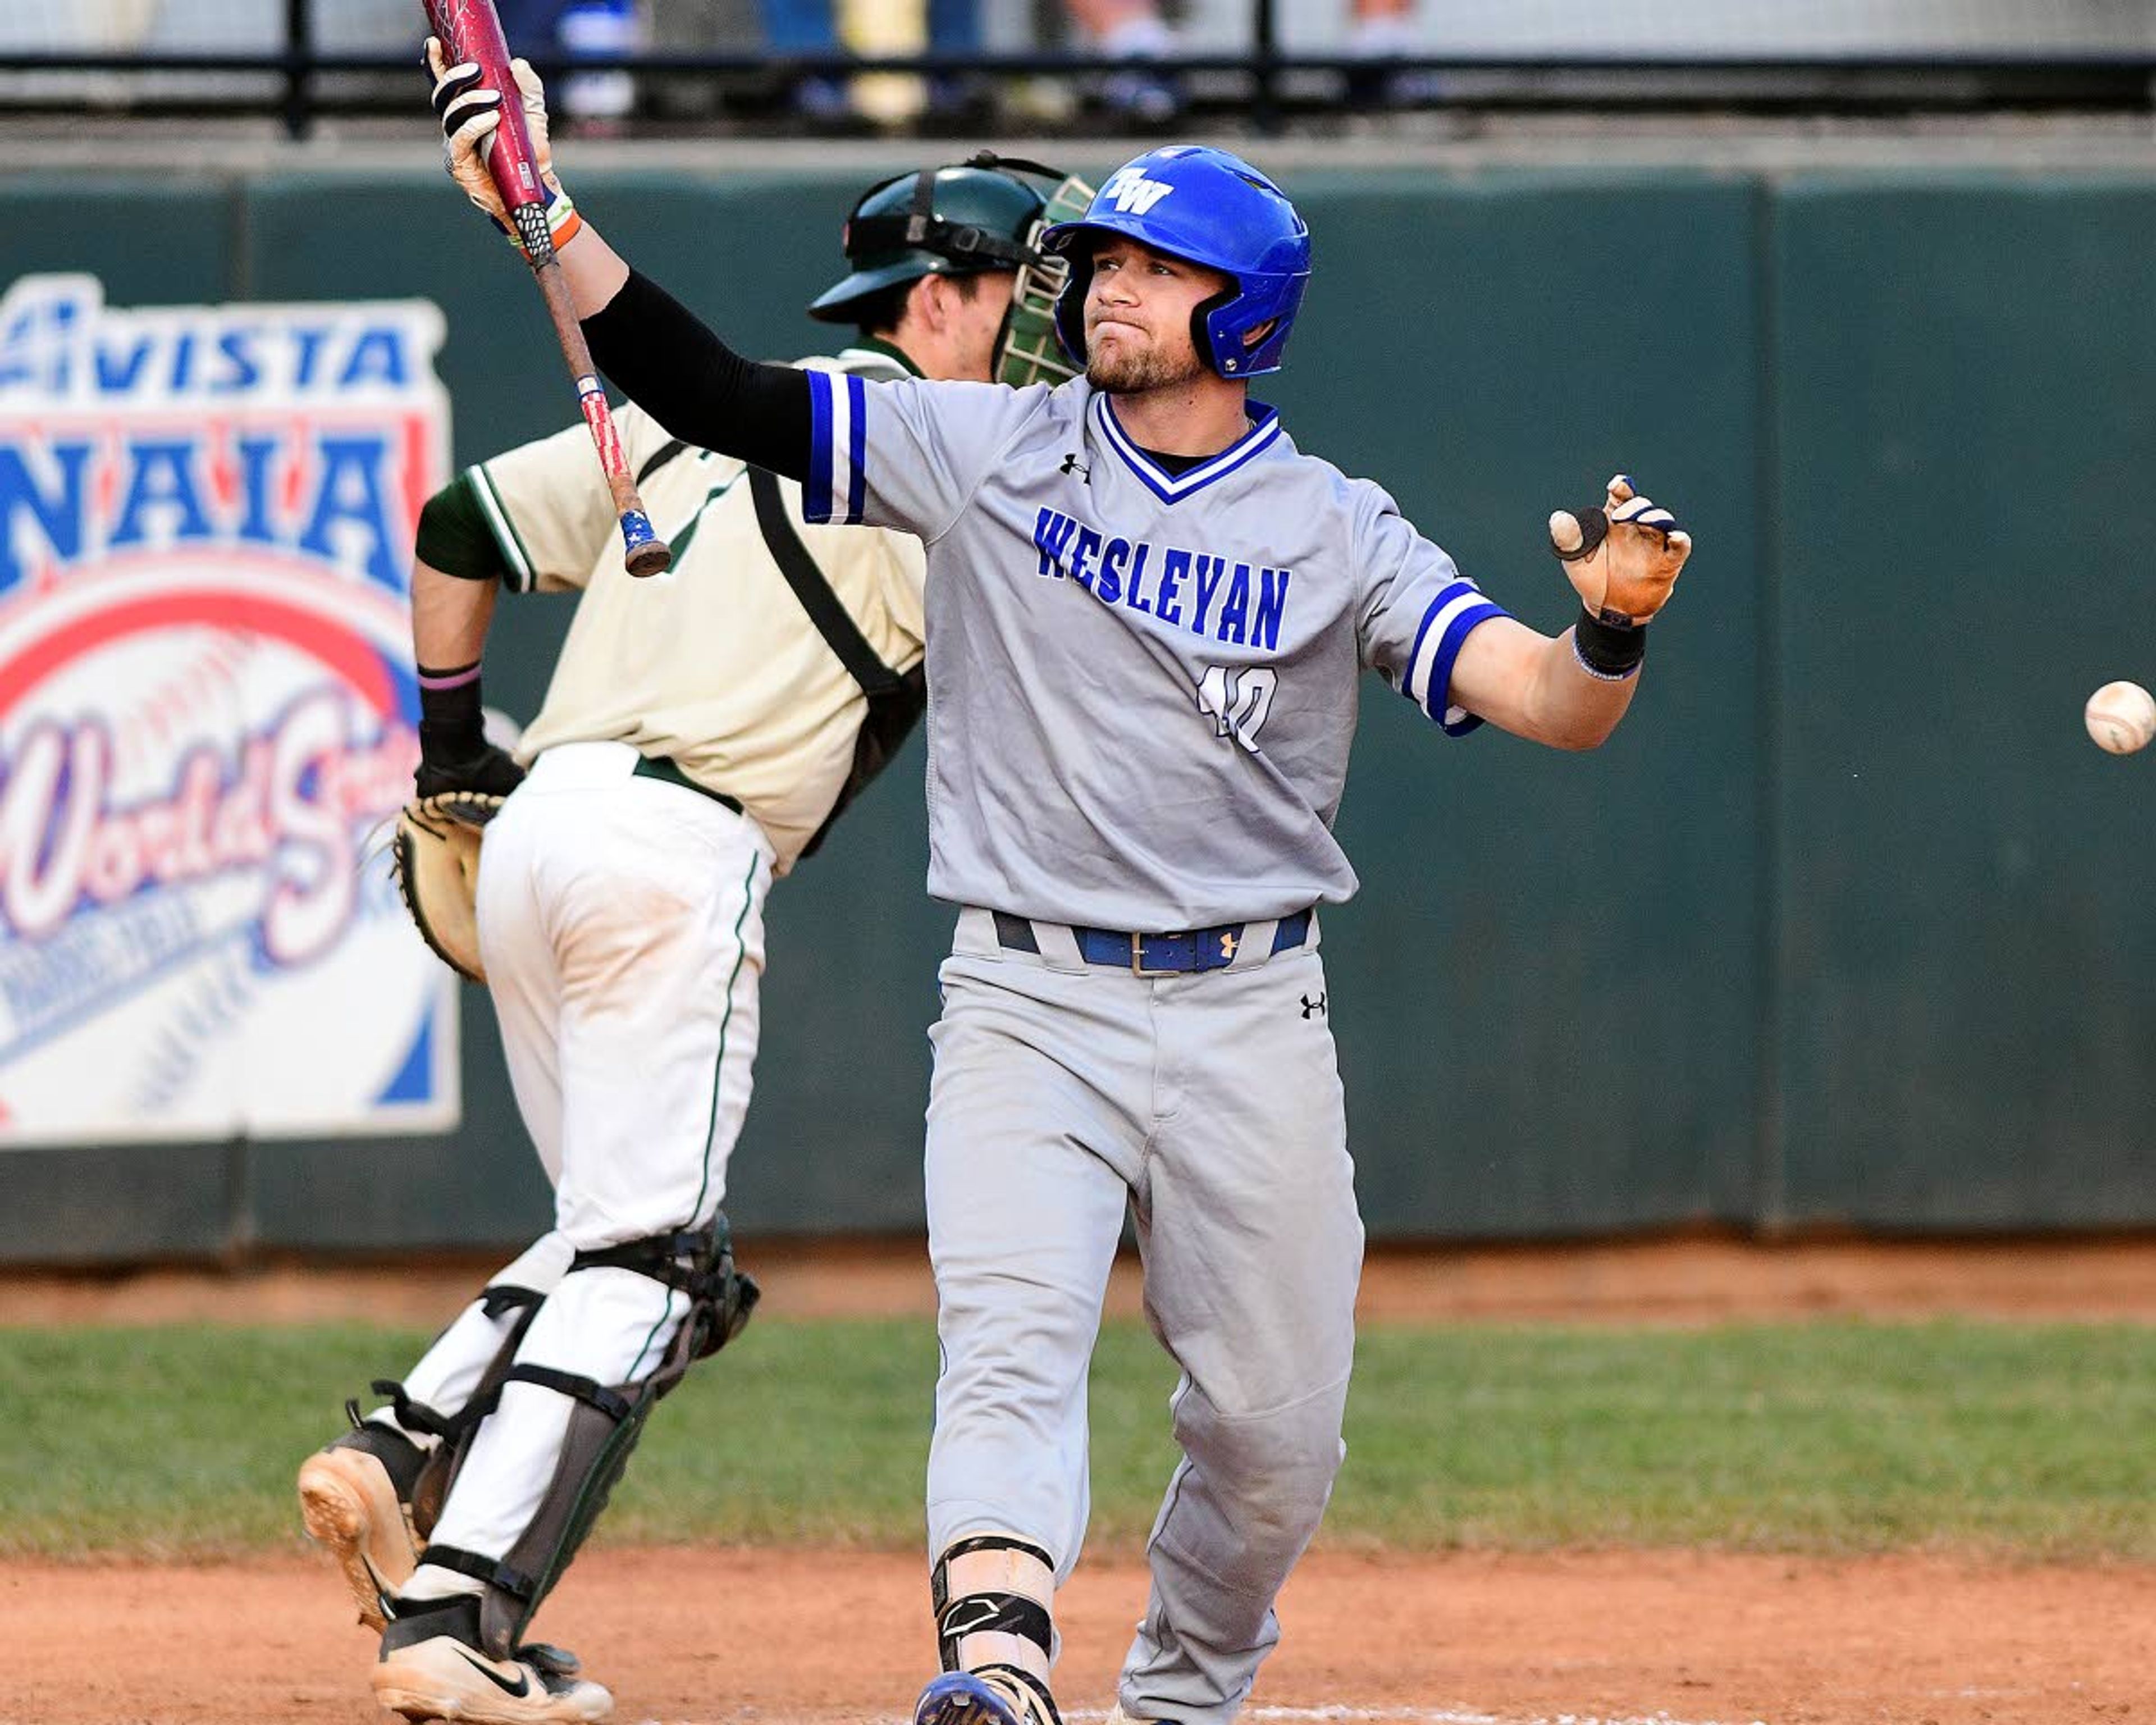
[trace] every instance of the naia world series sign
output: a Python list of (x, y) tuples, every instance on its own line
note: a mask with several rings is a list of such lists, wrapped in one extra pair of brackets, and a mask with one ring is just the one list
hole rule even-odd
[(449, 405), (434, 367), (443, 320), (425, 301), (121, 310), (92, 277), (20, 278), (0, 297), (0, 1146), (439, 1130), (457, 1117), (456, 981), (420, 943), (397, 903), (381, 845), (418, 760), (407, 593), (417, 512), (446, 475)]

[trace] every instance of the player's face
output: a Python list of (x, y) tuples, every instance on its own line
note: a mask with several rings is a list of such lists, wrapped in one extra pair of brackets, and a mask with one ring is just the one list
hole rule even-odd
[(1102, 241), (1093, 254), (1093, 271), (1085, 304), (1088, 380), (1105, 393), (1131, 394), (1185, 384), (1207, 373), (1191, 337), (1192, 311), (1228, 286), (1228, 277), (1208, 267), (1173, 257), (1119, 235)]

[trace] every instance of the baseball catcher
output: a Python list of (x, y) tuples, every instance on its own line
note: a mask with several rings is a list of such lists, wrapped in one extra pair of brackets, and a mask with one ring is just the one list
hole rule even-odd
[[(565, 1654), (528, 1640), (530, 1624), (599, 1515), (657, 1401), (747, 1322), (757, 1290), (735, 1267), (721, 1204), (727, 1161), (750, 1098), (768, 888), (821, 843), (837, 814), (897, 749), (922, 706), (924, 550), (915, 536), (805, 526), (798, 485), (675, 437), (632, 407), (615, 419), (640, 492), (675, 551), (666, 579), (636, 582), (623, 570), (613, 506), (580, 424), (471, 467), (426, 504), (416, 546), (412, 620), (423, 709), (418, 794), (398, 824), (394, 864), (415, 922), (447, 963), (489, 985), (520, 1110), (555, 1193), (554, 1228), (495, 1276), (409, 1372), (347, 1408), (352, 1427), (301, 1466), (297, 1486), (306, 1529), (338, 1558), (361, 1620), (381, 1637), (370, 1681), (382, 1706), (408, 1717), (511, 1724), (606, 1718), (613, 1700)], [(903, 175), (865, 193), (845, 233), (850, 274), (813, 309), (858, 332), (839, 352), (799, 364), (840, 380), (994, 379), (1004, 364), (1015, 272), (1057, 267), (1034, 245), (1045, 200), (1024, 172), (980, 159)], [(480, 655), (497, 594), (575, 591), (578, 607), (542, 707), (511, 757), (485, 740)], [(454, 171), (475, 191), (490, 185), (470, 148), (501, 97), (429, 47)], [(535, 147), (545, 153), (544, 112), (530, 82)]]

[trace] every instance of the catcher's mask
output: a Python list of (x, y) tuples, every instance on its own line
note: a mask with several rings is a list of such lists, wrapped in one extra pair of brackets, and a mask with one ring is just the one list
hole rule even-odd
[(1191, 334), (1198, 356), (1224, 378), (1240, 379), (1276, 371), (1311, 274), (1311, 244), (1307, 227), (1279, 187), (1240, 157), (1210, 146), (1177, 145), (1157, 148), (1130, 161), (1108, 177), (1080, 218), (1058, 223), (1042, 234), (1042, 249), (1070, 259), (1068, 276), (1054, 308), (1055, 330), (1065, 352), (1082, 367), (1085, 359), (1084, 303), (1091, 277), (1092, 248), (1103, 236), (1124, 235), (1165, 254), (1209, 266), (1230, 277), (1229, 288), (1194, 308)]
[(1028, 239), (1035, 257), (1019, 266), (996, 352), (996, 381), (1022, 388), (1039, 382), (1056, 385), (1076, 375), (1079, 369), (1064, 349), (1055, 327), (1055, 306), (1070, 271), (1065, 259), (1040, 249), (1040, 237), (1053, 224), (1081, 217), (1094, 197), (1094, 187), (1076, 176), (1065, 176), (1050, 193)]
[[(829, 322), (856, 322), (864, 300), (931, 273), (956, 277), (1001, 270), (1017, 272), (1012, 311), (997, 340), (994, 366), (1000, 381), (1024, 383), (1071, 376), (1051, 339), (1052, 305), (1065, 266), (1041, 251), (1038, 243), (1053, 208), (1057, 214), (1075, 213), (1091, 195), (1090, 187), (1041, 164), (982, 151), (959, 164), (924, 168), (874, 184), (856, 202), (844, 226), (843, 247), (852, 272), (824, 292), (808, 307), (811, 316)], [(1057, 182), (1053, 196), (1045, 197), (1025, 176)], [(1033, 310), (1020, 313), (1020, 294)]]

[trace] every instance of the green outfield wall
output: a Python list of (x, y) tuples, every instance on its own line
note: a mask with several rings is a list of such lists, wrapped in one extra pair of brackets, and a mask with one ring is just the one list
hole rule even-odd
[[(2104, 757), (2082, 733), (2083, 697), (2114, 676), (2154, 683), (2156, 177), (1399, 171), (1291, 177), (1317, 236), (1317, 272), (1285, 374), (1265, 382), (1301, 446), (1387, 484), (1409, 516), (1517, 615), (1554, 632), (1573, 610), (1541, 524), (1622, 465), (1692, 526), (1700, 548), (1662, 622), (1631, 718), (1604, 751), (1561, 757), (1491, 732), (1449, 742), (1373, 678), (1340, 829), (1365, 886), (1323, 926), (1365, 1212), (1374, 1240), (1563, 1238), (1696, 1224), (1902, 1232), (2145, 1227), (2156, 1223), (2155, 760)], [(0, 274), (89, 270), (115, 304), (424, 296), (444, 307), (459, 462), (563, 424), (567, 393), (539, 304), (506, 250), (432, 175), (0, 180)], [(728, 1205), (744, 1235), (916, 1230), (927, 1040), (950, 912), (927, 901), (919, 742), (771, 902), (763, 1055)], [(465, 993), (464, 1126), (446, 1137), (0, 1153), (0, 1259), (48, 1262), (511, 1244), (546, 1225), (547, 1194), (516, 1122), (483, 993)], [(799, 308), (825, 283), (852, 173), (776, 177), (586, 174), (577, 194), (622, 249), (750, 352), (786, 357), (819, 345)], [(568, 613), (563, 601), (506, 600), (488, 660), (489, 699), (528, 718)]]

